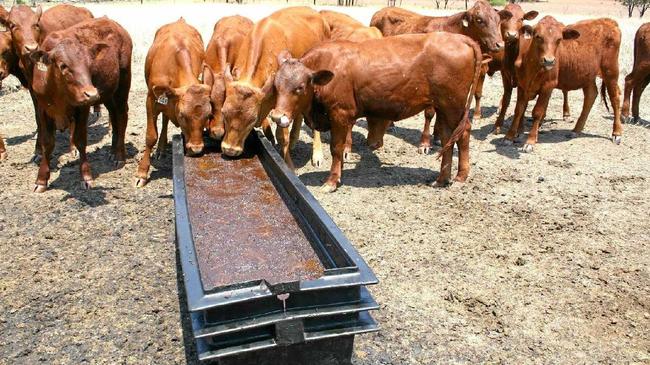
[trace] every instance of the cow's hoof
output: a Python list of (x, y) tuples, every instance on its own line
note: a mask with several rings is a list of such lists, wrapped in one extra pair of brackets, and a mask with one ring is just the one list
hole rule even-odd
[(448, 180), (437, 180), (432, 183), (431, 184), (432, 187), (437, 188), (445, 188), (451, 185), (451, 182)]
[(39, 165), (41, 161), (42, 160), (42, 156), (37, 154), (34, 154), (30, 159), (29, 161), (32, 163)]
[(136, 178), (135, 181), (134, 186), (137, 188), (142, 188), (146, 186), (148, 182), (149, 181), (145, 178)]
[(84, 180), (82, 181), (81, 182), (81, 188), (84, 190), (89, 190), (93, 188), (94, 186), (94, 181), (92, 180)]
[(332, 193), (336, 191), (337, 189), (337, 188), (336, 184), (325, 183), (321, 186), (320, 190), (321, 192), (326, 193)]
[(574, 131), (570, 132), (570, 133), (566, 135), (566, 138), (570, 139), (574, 139), (578, 137), (579, 137), (579, 133), (578, 133)]
[(532, 153), (534, 149), (534, 146), (531, 144), (526, 143), (522, 148), (522, 152), (528, 153)]
[(374, 151), (380, 149), (383, 145), (382, 143), (378, 142), (377, 143), (369, 144), (368, 146), (370, 150)]
[(495, 135), (501, 134), (501, 127), (499, 127), (495, 126), (492, 132)]
[(431, 147), (429, 146), (419, 146), (418, 149), (418, 153), (421, 154), (427, 155), (428, 154), (431, 152)]
[(73, 147), (70, 151), (69, 153), (70, 157), (75, 159), (79, 157), (79, 153), (77, 149)]
[(568, 123), (572, 122), (572, 119), (570, 115), (564, 115), (563, 117), (563, 121)]
[(37, 184), (35, 184), (33, 190), (34, 193), (42, 193), (46, 191), (47, 189), (47, 185)]
[(6, 160), (8, 155), (6, 151), (2, 151), (1, 153), (0, 151), (0, 161), (5, 160)]
[(501, 145), (504, 146), (511, 146), (515, 143), (513, 142), (515, 141), (505, 138), (501, 141)]
[(617, 145), (621, 145), (620, 144), (622, 140), (622, 136), (615, 136), (615, 135), (611, 137), (612, 142)]
[(347, 148), (345, 148), (343, 155), (343, 161), (345, 162), (349, 162), (351, 159), (351, 149)]
[(312, 166), (319, 168), (323, 165), (323, 156), (322, 152), (312, 153), (311, 162)]

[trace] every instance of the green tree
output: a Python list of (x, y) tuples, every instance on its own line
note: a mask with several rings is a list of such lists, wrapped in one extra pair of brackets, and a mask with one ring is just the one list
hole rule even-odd
[(626, 6), (628, 11), (628, 17), (632, 17), (635, 9), (637, 9), (640, 17), (643, 17), (645, 13), (650, 7), (650, 0), (620, 0), (622, 4)]

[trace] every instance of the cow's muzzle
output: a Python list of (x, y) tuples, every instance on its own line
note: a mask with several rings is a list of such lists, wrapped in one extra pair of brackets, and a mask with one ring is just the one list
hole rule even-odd
[(203, 151), (204, 147), (203, 143), (196, 144), (194, 143), (189, 142), (187, 143), (186, 144), (186, 154), (189, 156), (196, 156), (200, 155)]
[(556, 63), (556, 58), (550, 58), (544, 57), (541, 64), (547, 70), (552, 70)]
[(242, 154), (243, 150), (241, 147), (232, 146), (228, 143), (226, 142), (222, 142), (221, 147), (222, 153), (228, 156), (232, 157), (236, 157)]
[(270, 116), (272, 121), (278, 125), (278, 127), (285, 128), (289, 127), (293, 121), (283, 113), (281, 116), (279, 116), (271, 114)]

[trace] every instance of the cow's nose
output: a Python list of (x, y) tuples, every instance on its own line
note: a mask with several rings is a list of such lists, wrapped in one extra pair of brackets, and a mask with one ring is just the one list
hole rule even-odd
[(196, 156), (202, 153), (204, 148), (204, 144), (202, 143), (197, 143), (199, 144), (189, 142), (187, 143), (186, 144), (186, 151), (188, 156)]
[(507, 31), (506, 34), (506, 38), (510, 40), (518, 39), (517, 38), (518, 33), (516, 32), (511, 31)]
[(549, 65), (553, 65), (555, 62), (555, 58), (553, 57), (544, 57), (543, 60), (544, 64)]
[(225, 142), (222, 142), (221, 147), (222, 152), (226, 155), (231, 157), (235, 157), (241, 155), (243, 151), (241, 147), (235, 147)]
[(284, 114), (283, 113), (280, 117), (274, 116), (271, 117), (272, 121), (277, 124), (277, 126), (282, 128), (286, 128), (290, 126), (292, 122), (290, 118), (289, 118)]
[(504, 48), (504, 43), (502, 40), (501, 42), (497, 42), (495, 45), (495, 49), (493, 50), (498, 51), (499, 51)]
[(38, 46), (36, 43), (29, 43), (31, 44), (26, 44), (24, 47), (24, 53), (27, 54), (31, 53), (35, 51), (37, 51), (36, 50)]

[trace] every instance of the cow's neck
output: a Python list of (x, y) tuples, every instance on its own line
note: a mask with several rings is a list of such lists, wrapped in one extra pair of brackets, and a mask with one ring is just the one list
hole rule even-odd
[(199, 83), (197, 76), (194, 72), (192, 65), (191, 57), (187, 49), (183, 49), (176, 53), (176, 59), (178, 67), (177, 80), (179, 87), (189, 86), (194, 85)]

